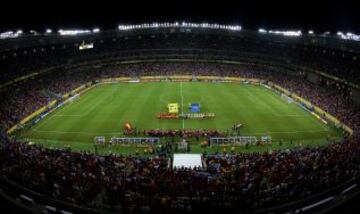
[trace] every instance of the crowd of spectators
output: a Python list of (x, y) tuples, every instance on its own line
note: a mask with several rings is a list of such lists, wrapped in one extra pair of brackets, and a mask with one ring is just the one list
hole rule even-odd
[(155, 213), (167, 211), (211, 211), (229, 208), (238, 210), (246, 210), (274, 206), (306, 197), (324, 191), (351, 179), (358, 178), (360, 171), (360, 149), (359, 138), (353, 139), (342, 143), (336, 143), (314, 148), (306, 148), (283, 151), (275, 151), (266, 153), (220, 154), (204, 155), (204, 161), (207, 167), (200, 167), (192, 169), (172, 169), (166, 156), (151, 156), (147, 157), (114, 155), (104, 156), (98, 156), (94, 154), (78, 153), (65, 150), (54, 150), (18, 142), (9, 142), (2, 144), (0, 158), (2, 176), (40, 193), (59, 200), (99, 209), (120, 210), (127, 212), (150, 212)]
[(138, 32), (133, 35), (122, 36), (114, 35), (107, 38), (98, 39), (92, 38), (94, 45), (94, 49), (83, 51), (79, 51), (79, 43), (67, 43), (62, 44), (55, 41), (51, 44), (34, 47), (23, 48), (17, 46), (16, 49), (1, 49), (0, 62), (0, 66), (2, 73), (0, 77), (0, 84), (24, 75), (38, 71), (48, 67), (77, 62), (88, 62), (93, 56), (93, 59), (127, 56), (138, 56), (145, 55), (146, 50), (151, 54), (153, 50), (159, 50), (162, 52), (171, 49), (176, 50), (171, 55), (187, 50), (201, 50), (194, 55), (200, 55), (209, 53), (212, 51), (218, 51), (222, 54), (216, 53), (214, 55), (223, 55), (228, 57), (256, 57), (263, 60), (266, 59), (275, 60), (287, 63), (316, 69), (346, 80), (355, 83), (360, 83), (360, 76), (357, 72), (359, 68), (359, 55), (353, 50), (348, 51), (343, 47), (336, 49), (327, 47), (314, 43), (306, 44), (288, 41), (284, 38), (281, 40), (266, 39), (265, 35), (253, 37), (232, 35), (233, 34), (224, 35), (220, 33), (208, 34), (206, 32), (196, 33), (159, 33), (161, 32), (139, 35)]
[(127, 212), (149, 212), (211, 210), (230, 208), (247, 209), (259, 208), (281, 204), (303, 198), (330, 188), (352, 178), (358, 177), (360, 172), (360, 152), (359, 135), (360, 113), (359, 108), (350, 98), (348, 88), (322, 78), (319, 85), (315, 85), (308, 82), (304, 73), (300, 72), (286, 75), (271, 68), (252, 65), (245, 66), (197, 63), (147, 63), (104, 68), (98, 67), (52, 73), (14, 85), (1, 93), (0, 107), (1, 125), (8, 129), (22, 118), (53, 99), (46, 92), (62, 95), (87, 82), (105, 78), (124, 76), (131, 77), (146, 75), (171, 75), (175, 74), (229, 76), (249, 78), (258, 78), (276, 83), (301, 96), (335, 116), (355, 130), (355, 134), (341, 143), (335, 143), (325, 146), (264, 153), (203, 155), (207, 167), (191, 169), (171, 169), (168, 157), (163, 155), (147, 157), (111, 155), (107, 156), (98, 156), (94, 154), (78, 153), (65, 150), (52, 150), (34, 145), (5, 140), (0, 151), (1, 175), (33, 190), (57, 199), (95, 208), (114, 210), (123, 210)]
[(43, 95), (41, 87), (35, 81), (30, 82), (24, 82), (10, 87), (5, 91), (0, 92), (0, 128), (7, 129), (35, 111), (39, 108), (46, 105), (51, 99)]

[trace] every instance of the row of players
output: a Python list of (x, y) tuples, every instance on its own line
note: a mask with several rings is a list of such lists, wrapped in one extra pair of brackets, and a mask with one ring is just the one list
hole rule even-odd
[(159, 119), (176, 119), (180, 118), (187, 119), (202, 119), (213, 118), (215, 117), (215, 113), (185, 113), (181, 114), (173, 113), (159, 113), (157, 117)]

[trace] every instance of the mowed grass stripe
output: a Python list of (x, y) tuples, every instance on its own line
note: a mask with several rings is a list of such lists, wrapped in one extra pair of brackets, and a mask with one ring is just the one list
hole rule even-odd
[[(95, 95), (89, 101), (88, 99), (80, 100), (82, 108), (80, 110), (75, 106), (69, 103), (69, 107), (73, 110), (73, 115), (82, 115), (79, 117), (68, 118), (58, 117), (54, 117), (55, 121), (48, 126), (46, 130), (59, 130), (65, 132), (91, 132), (98, 131), (103, 132), (105, 127), (102, 121), (99, 120), (99, 116), (102, 117), (108, 114), (101, 114), (99, 111), (107, 112), (107, 107), (104, 105), (109, 96), (111, 96), (114, 89), (118, 85), (107, 85), (104, 87), (100, 87), (100, 90), (95, 90), (94, 93)], [(68, 136), (59, 132), (54, 134), (55, 139), (60, 140), (67, 140), (70, 138), (75, 141), (83, 141), (92, 142), (91, 139), (93, 137), (86, 137), (79, 135), (74, 135)], [(71, 111), (68, 112), (71, 113)]]
[[(271, 134), (276, 136), (276, 138), (280, 138), (284, 135), (289, 135), (290, 139), (292, 134), (290, 130), (294, 130), (296, 133), (298, 129), (303, 131), (299, 131), (304, 139), (316, 139), (324, 137), (318, 133), (325, 133), (323, 127), (318, 125), (319, 121), (297, 106), (293, 103), (289, 103), (284, 99), (268, 90), (260, 87), (255, 89), (256, 96), (262, 99), (268, 99), (269, 106), (272, 110), (277, 111), (276, 115), (272, 118), (277, 122), (273, 123), (278, 131), (275, 131)], [(300, 116), (292, 117), (294, 115), (298, 115)], [(267, 93), (262, 93), (264, 91)], [(284, 115), (283, 117), (280, 115)]]
[[(301, 126), (305, 126), (310, 128), (313, 129), (318, 129), (327, 130), (327, 129), (326, 125), (311, 115), (306, 111), (298, 106), (294, 103), (288, 103), (288, 101), (278, 95), (267, 89), (259, 86), (258, 90), (262, 90), (267, 92), (270, 98), (271, 97), (272, 97), (272, 101), (280, 106), (281, 102), (285, 104), (284, 106), (285, 108), (284, 109), (279, 116), (284, 115), (282, 116), (289, 120), (292, 117), (296, 118), (296, 121), (301, 121), (304, 123), (308, 123), (306, 124), (301, 124)], [(263, 96), (260, 93), (259, 96)], [(281, 111), (281, 108), (277, 108), (280, 109)], [(281, 99), (278, 98), (280, 97)]]
[[(257, 88), (252, 89), (253, 95), (253, 97), (259, 105), (261, 105), (264, 109), (265, 110), (269, 110), (269, 115), (264, 115), (262, 121), (265, 125), (266, 132), (279, 132), (288, 131), (303, 130), (295, 125), (294, 124), (295, 118), (283, 118), (277, 116), (284, 114), (284, 113), (279, 110), (280, 109), (285, 109), (284, 105), (290, 105), (284, 102), (280, 102), (278, 101), (282, 98), (278, 97), (276, 98), (278, 99), (273, 100), (273, 94), (267, 94), (265, 90), (260, 90), (263, 89), (259, 87)], [(287, 109), (287, 111), (285, 114), (291, 114), (291, 110)], [(287, 127), (283, 125), (288, 124)], [(285, 122), (286, 119), (288, 123)], [(248, 88), (245, 89), (248, 90)], [(250, 93), (249, 90), (248, 93)]]
[[(265, 106), (267, 102), (269, 108), (271, 108), (274, 114), (270, 120), (273, 125), (277, 131), (282, 132), (280, 131), (301, 130), (318, 130), (318, 128), (311, 123), (305, 123), (310, 118), (300, 117), (287, 117), (287, 115), (295, 115), (300, 114), (293, 109), (299, 108), (291, 103), (289, 103), (282, 98), (278, 96), (277, 97), (272, 94), (268, 94), (264, 88), (258, 88), (254, 90), (257, 97), (261, 100), (267, 100)], [(301, 114), (304, 115), (304, 113)], [(281, 116), (284, 115), (284, 117)], [(286, 124), (286, 126), (283, 125)]]
[[(242, 100), (243, 98), (241, 111), (245, 113), (244, 116), (245, 125), (243, 129), (242, 128), (242, 133), (244, 134), (249, 133), (247, 134), (252, 135), (252, 133), (260, 132), (264, 133), (269, 131), (268, 128), (270, 128), (269, 124), (263, 119), (266, 119), (269, 115), (269, 109), (267, 106), (263, 106), (262, 102), (264, 101), (259, 102), (259, 99), (253, 93), (253, 89), (252, 85), (245, 85), (242, 87), (232, 87), (233, 90), (230, 91), (233, 93), (240, 94), (244, 95), (242, 96)], [(251, 122), (249, 124), (249, 118), (251, 118)]]

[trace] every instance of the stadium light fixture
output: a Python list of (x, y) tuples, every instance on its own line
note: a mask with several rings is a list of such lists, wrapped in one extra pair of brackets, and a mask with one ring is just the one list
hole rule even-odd
[(323, 36), (328, 36), (330, 33), (331, 32), (327, 31), (323, 33)]
[(0, 33), (0, 39), (16, 38), (20, 36), (23, 32), (22, 30), (17, 30), (16, 32), (12, 31), (8, 31), (6, 32)]
[(261, 28), (257, 30), (259, 31), (257, 32), (262, 33), (266, 33), (268, 32), (264, 29)]
[(347, 32), (345, 35), (343, 32), (339, 31), (338, 33), (337, 31), (337, 36), (338, 36), (342, 39), (347, 40), (360, 41), (360, 35), (357, 35), (350, 32)]
[(178, 27), (197, 28), (216, 29), (222, 29), (235, 31), (239, 31), (243, 28), (239, 25), (221, 25), (217, 24), (201, 23), (188, 23), (183, 21), (181, 24), (178, 22), (171, 23), (167, 22), (163, 23), (153, 23), (149, 24), (147, 23), (136, 25), (120, 25), (119, 24), (118, 29), (122, 31), (125, 30), (141, 29), (150, 28), (171, 28)]
[(346, 35), (352, 40), (356, 41), (360, 41), (360, 35), (355, 34), (351, 33), (347, 33)]
[(14, 33), (13, 31), (6, 31), (8, 32), (4, 32), (0, 34), (0, 39), (12, 38), (12, 37)]
[(50, 29), (46, 29), (46, 33), (48, 34), (52, 33), (52, 30)]
[(311, 35), (315, 33), (314, 32), (313, 30), (309, 30), (308, 33), (309, 34)]
[(302, 34), (302, 32), (300, 30), (296, 31), (284, 31), (274, 30), (270, 30), (268, 31), (262, 28), (260, 28), (259, 27), (258, 32), (263, 34), (267, 33), (280, 35), (287, 36), (291, 36), (295, 37), (303, 35)]
[(285, 36), (289, 36), (294, 37), (301, 36), (302, 34), (302, 32), (300, 30), (296, 31), (281, 31), (275, 30), (277, 31), (269, 30), (271, 31), (267, 31), (272, 34), (277, 34)]
[(91, 31), (94, 33), (99, 33), (100, 31), (100, 29), (99, 28), (95, 28)]
[(93, 31), (87, 30), (65, 30), (61, 29), (57, 31), (59, 32), (58, 33), (62, 36), (70, 36), (82, 34), (88, 34), (92, 32)]

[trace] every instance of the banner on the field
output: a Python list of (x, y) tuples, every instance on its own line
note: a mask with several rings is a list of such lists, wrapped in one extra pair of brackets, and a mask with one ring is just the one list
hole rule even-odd
[(177, 113), (159, 113), (157, 116), (158, 119), (177, 119), (179, 118), (179, 114)]
[(189, 107), (191, 112), (194, 113), (199, 113), (200, 111), (200, 104), (196, 103), (191, 103)]
[(171, 113), (178, 113), (179, 111), (179, 104), (177, 103), (169, 103), (168, 106), (168, 112)]

